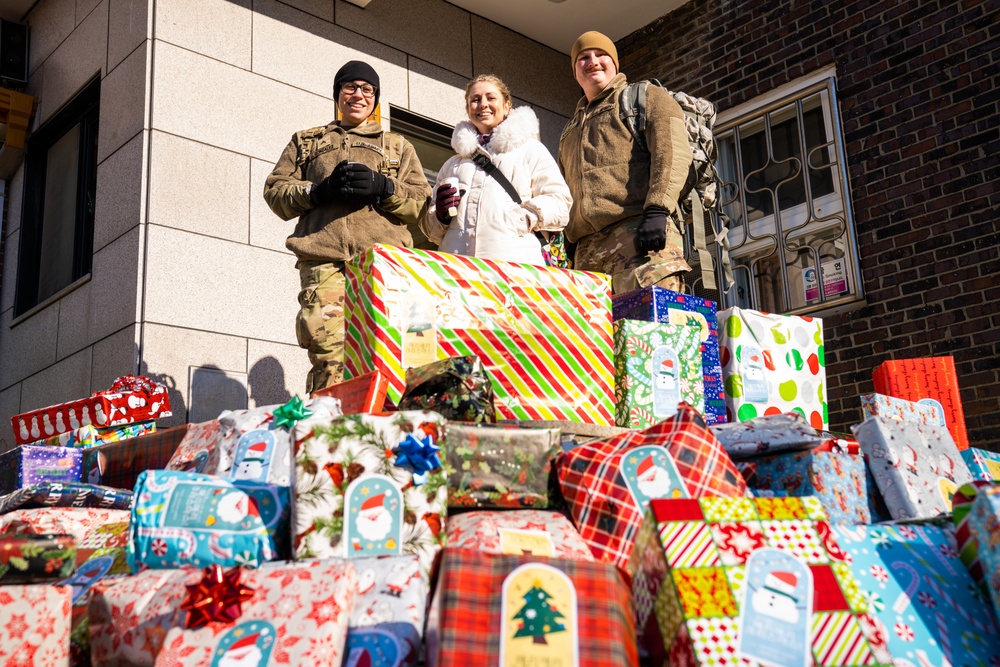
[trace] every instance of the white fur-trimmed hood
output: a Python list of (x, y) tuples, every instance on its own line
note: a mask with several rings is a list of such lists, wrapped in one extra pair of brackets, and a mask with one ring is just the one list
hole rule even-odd
[[(539, 140), (539, 122), (533, 110), (529, 107), (519, 107), (512, 110), (506, 119), (495, 128), (491, 142), (492, 149), (498, 153), (505, 153), (513, 150), (531, 140)], [(456, 153), (463, 158), (468, 158), (475, 154), (479, 146), (478, 139), (478, 132), (471, 121), (465, 120), (457, 124), (453, 133), (451, 144)]]

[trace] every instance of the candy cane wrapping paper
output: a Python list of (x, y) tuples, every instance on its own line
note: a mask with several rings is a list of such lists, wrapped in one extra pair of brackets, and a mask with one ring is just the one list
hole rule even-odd
[(500, 418), (562, 420), (608, 425), (614, 424), (610, 281), (607, 275), (480, 259), (376, 244), (347, 265), (346, 339), (346, 374), (352, 378), (377, 369), (389, 379), (388, 399), (397, 403), (405, 386), (405, 369), (453, 356), (478, 355), (493, 380), (496, 406)]
[(848, 564), (868, 603), (870, 615), (880, 623), (890, 651), (896, 659), (908, 659), (914, 664), (941, 665), (947, 660), (952, 665), (990, 664), (990, 659), (1000, 656), (1000, 631), (989, 604), (959, 560), (946, 532), (936, 526), (834, 526), (834, 535), (842, 550), (837, 560)]

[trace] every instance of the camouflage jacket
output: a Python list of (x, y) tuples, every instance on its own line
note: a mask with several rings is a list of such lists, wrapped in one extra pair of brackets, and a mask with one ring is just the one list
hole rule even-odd
[[(286, 245), (300, 260), (323, 261), (346, 261), (376, 243), (411, 246), (413, 241), (406, 224), (416, 224), (427, 208), (431, 192), (418, 157), (412, 145), (398, 134), (385, 133), (379, 123), (370, 120), (355, 128), (345, 128), (335, 121), (328, 125), (295, 133), (265, 182), (264, 197), (273, 212), (285, 221), (299, 216), (294, 231), (286, 240)], [(324, 180), (342, 160), (362, 163), (390, 176), (396, 192), (376, 206), (354, 201), (336, 200), (332, 203), (316, 207), (310, 202), (309, 191), (311, 186)], [(398, 164), (390, 164), (390, 158), (398, 154)], [(386, 144), (397, 141), (396, 149), (391, 150)]]

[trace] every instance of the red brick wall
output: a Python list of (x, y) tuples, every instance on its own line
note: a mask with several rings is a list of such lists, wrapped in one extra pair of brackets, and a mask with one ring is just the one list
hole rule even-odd
[(1000, 451), (1000, 239), (998, 167), (1000, 160), (1000, 71), (1000, 1), (911, 0), (767, 1), (695, 0), (618, 42), (621, 69), (633, 80), (656, 77), (669, 87), (712, 99), (724, 110), (827, 65), (835, 65), (867, 307), (824, 320), (831, 429), (845, 430), (862, 418), (857, 395), (873, 391), (871, 372), (884, 359), (954, 355), (971, 444)]

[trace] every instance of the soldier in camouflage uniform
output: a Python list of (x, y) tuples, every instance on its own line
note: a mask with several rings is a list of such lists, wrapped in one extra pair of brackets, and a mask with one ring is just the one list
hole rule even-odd
[(677, 291), (683, 290), (683, 274), (691, 270), (683, 258), (682, 240), (676, 221), (681, 219), (677, 202), (688, 175), (692, 157), (682, 110), (669, 94), (658, 86), (647, 87), (645, 140), (649, 151), (642, 151), (619, 115), (621, 91), (629, 85), (624, 74), (618, 73), (618, 59), (614, 43), (600, 32), (587, 32), (576, 41), (571, 52), (575, 78), (585, 93), (560, 138), (558, 160), (573, 197), (569, 223), (564, 232), (568, 241), (576, 246), (573, 267), (610, 274), (614, 293), (654, 285)]
[(431, 191), (413, 146), (398, 134), (384, 132), (379, 122), (369, 119), (379, 100), (379, 77), (367, 63), (351, 60), (337, 72), (334, 82), (334, 95), (341, 118), (327, 125), (295, 133), (265, 183), (264, 197), (273, 212), (285, 220), (299, 218), (285, 245), (296, 254), (301, 286), (296, 331), (299, 345), (307, 349), (312, 367), (305, 384), (309, 393), (343, 380), (344, 338), (345, 264), (376, 243), (411, 247), (413, 241), (406, 224), (415, 225), (426, 212)]

